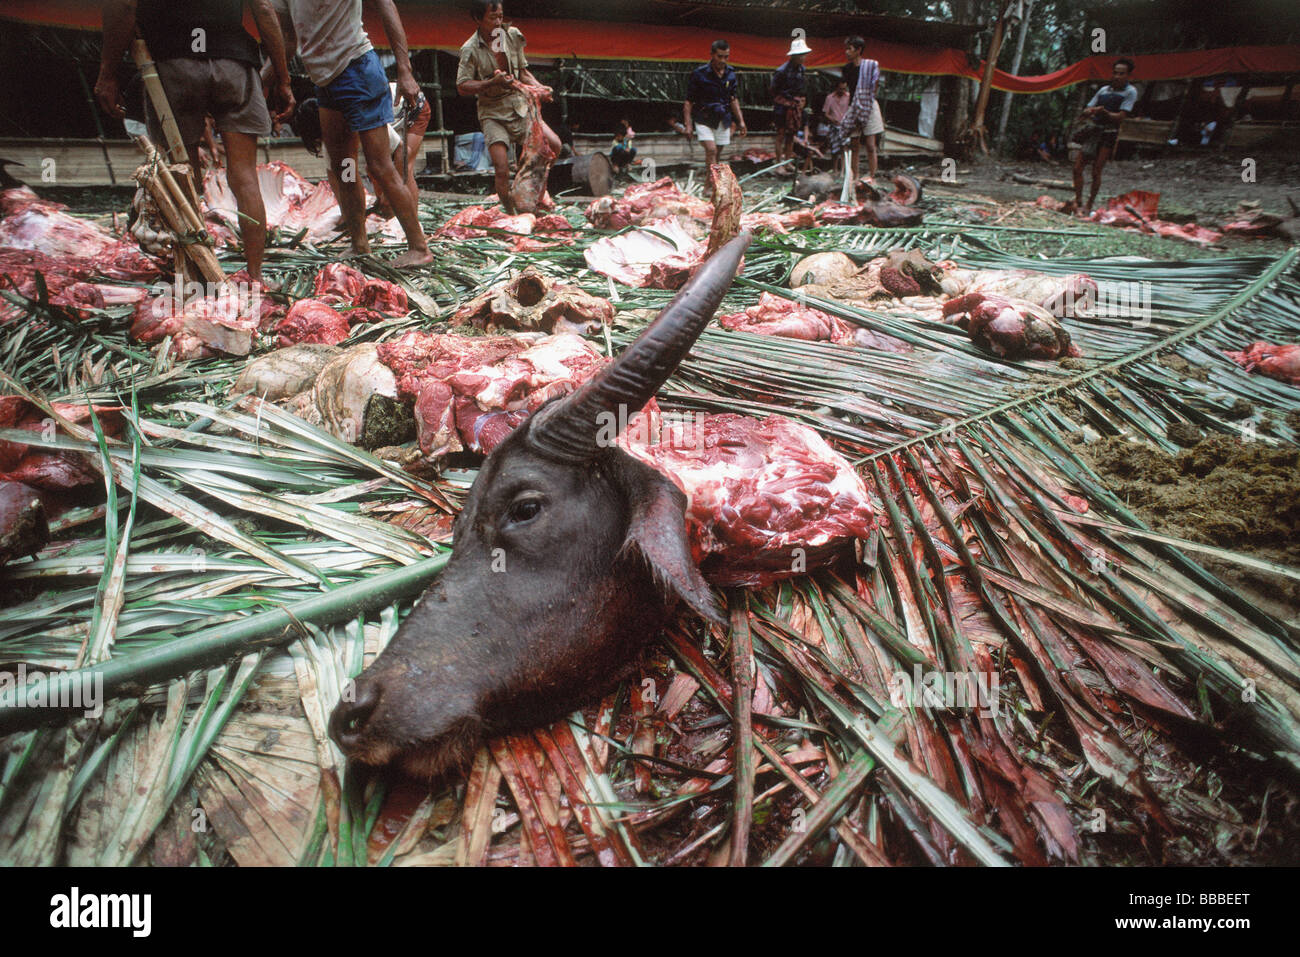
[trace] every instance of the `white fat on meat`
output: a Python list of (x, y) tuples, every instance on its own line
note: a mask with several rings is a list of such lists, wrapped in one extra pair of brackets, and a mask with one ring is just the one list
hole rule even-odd
[(675, 217), (667, 217), (622, 234), (603, 238), (590, 246), (583, 255), (590, 268), (628, 286), (641, 287), (648, 283), (653, 265), (680, 260), (683, 265), (695, 265), (704, 253), (705, 245), (690, 234)]

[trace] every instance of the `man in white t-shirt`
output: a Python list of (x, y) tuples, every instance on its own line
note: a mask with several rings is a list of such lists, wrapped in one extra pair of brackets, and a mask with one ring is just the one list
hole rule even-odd
[[(362, 24), (363, 0), (274, 0), (284, 28), (287, 13), (286, 49), (295, 48), (316, 89), (323, 143), (329, 160), (329, 179), (339, 202), (354, 253), (370, 252), (365, 226), (365, 195), (357, 164), (358, 145), (364, 151), (368, 176), (381, 188), (406, 234), (409, 250), (392, 262), (398, 268), (421, 265), (433, 261), (418, 216), (418, 207), (393, 161), (389, 145), (389, 127), (394, 118), (387, 77)], [(364, 4), (379, 15), (396, 60), (397, 87), (405, 101), (414, 107), (421, 93), (411, 70), (405, 34), (393, 0), (364, 0)]]

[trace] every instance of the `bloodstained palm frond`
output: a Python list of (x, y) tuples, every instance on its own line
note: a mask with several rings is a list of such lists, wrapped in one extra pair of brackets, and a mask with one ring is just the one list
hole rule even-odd
[[(1258, 774), (1292, 788), (1300, 750), (1300, 675), (1295, 630), (1221, 577), (1234, 567), (1284, 583), (1300, 574), (1286, 562), (1164, 532), (1115, 490), (1092, 450), (1110, 440), (1168, 456), (1174, 425), (1295, 449), (1300, 401), (1293, 387), (1245, 373), (1222, 354), (1258, 337), (1291, 342), (1300, 334), (1300, 282), (1295, 256), (1168, 263), (1030, 259), (1002, 251), (999, 238), (1040, 236), (1027, 230), (949, 226), (896, 230), (832, 226), (756, 243), (723, 310), (743, 309), (764, 292), (796, 298), (785, 285), (799, 255), (834, 248), (860, 259), (912, 246), (968, 265), (1089, 273), (1101, 281), (1149, 283), (1150, 316), (1065, 321), (1085, 357), (1077, 363), (1007, 362), (980, 353), (957, 328), (832, 300), (804, 302), (913, 346), (903, 355), (709, 330), (660, 397), (667, 409), (783, 414), (810, 424), (856, 464), (876, 500), (881, 529), (847, 563), (746, 595), (752, 754), (734, 755), (732, 636), (683, 617), (624, 688), (564, 723), (494, 742), (476, 760), (462, 804), (447, 790), (420, 797), (350, 781), (324, 728), (330, 710), (395, 629), (408, 600), (386, 590), (400, 577), (407, 595), (446, 558), (444, 546), (372, 517), (420, 504), (455, 510), (473, 472), (425, 485), (273, 407), (233, 406), (224, 396), (237, 365), (173, 366), (122, 342), (114, 313), (7, 328), (0, 354), (31, 394), (136, 404), (125, 444), (89, 433), (28, 441), (87, 454), (118, 479), (116, 501), (65, 515), (60, 543), (6, 571), (25, 593), (0, 624), (5, 659), (68, 668), (88, 640), (128, 684), (134, 662), (169, 653), (177, 676), (216, 664), (192, 656), (223, 632), (254, 642), (292, 626), (290, 658), (268, 654), (256, 674), (302, 707), (280, 769), (250, 757), (248, 741), (271, 728), (263, 712), (235, 713), (232, 706), (273, 692), (216, 682), (198, 699), (177, 682), (160, 714), (157, 694), (119, 704), (84, 746), (68, 732), (29, 732), (0, 773), (0, 836), (38, 822), (4, 859), (55, 861), (60, 826), (81, 834), (69, 859), (92, 861), (97, 843), (121, 834), (135, 860), (186, 780), (195, 780), (218, 833), (283, 831), (261, 861), (252, 841), (224, 841), (235, 861), (323, 863), (675, 863), (734, 855), (733, 823), (749, 824), (751, 862), (967, 863), (1253, 859), (1245, 815), (1265, 816)], [(428, 299), (411, 317), (362, 330), (362, 338), (387, 338), (450, 316), (458, 304), (527, 263), (608, 296), (612, 285), (586, 268), (584, 231), (573, 247), (505, 254), (501, 236), (439, 244), (439, 265), (409, 280)], [(619, 288), (617, 350), (672, 293)], [(327, 252), (277, 249), (268, 268), (302, 296)], [(153, 803), (133, 805), (123, 785), (135, 775), (159, 782)], [(753, 779), (753, 800), (732, 806), (737, 766)], [(314, 749), (317, 786), (289, 766)], [(83, 796), (92, 793), (124, 817), (96, 816)], [(340, 607), (366, 591), (379, 605), (366, 613)], [(268, 794), (293, 793), (293, 814), (273, 811)], [(1208, 743), (1217, 756), (1206, 766), (1185, 742)], [(38, 771), (56, 757), (68, 775), (44, 780)], [(97, 611), (116, 592), (123, 596), (115, 615)], [(1136, 840), (1136, 820), (1165, 843)], [(977, 696), (949, 708), (952, 690)]]

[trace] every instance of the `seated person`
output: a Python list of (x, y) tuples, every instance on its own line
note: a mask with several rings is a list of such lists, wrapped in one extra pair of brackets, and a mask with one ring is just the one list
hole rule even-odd
[(615, 135), (610, 154), (611, 164), (616, 172), (624, 172), (633, 162), (637, 154), (636, 148), (631, 145), (631, 141), (636, 136), (627, 119), (622, 119), (619, 124), (620, 128)]

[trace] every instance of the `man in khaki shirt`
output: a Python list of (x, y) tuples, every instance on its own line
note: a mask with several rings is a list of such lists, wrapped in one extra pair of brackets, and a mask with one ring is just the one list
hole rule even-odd
[[(515, 211), (510, 196), (509, 161), (509, 144), (523, 144), (529, 131), (528, 98), (513, 86), (514, 78), (528, 85), (541, 85), (530, 72), (524, 51), (525, 37), (516, 27), (503, 27), (504, 16), (501, 3), (488, 0), (470, 0), (470, 13), (479, 28), (461, 47), (456, 89), (461, 96), (476, 96), (479, 120), (494, 169), (497, 194), (507, 213), (513, 215)], [(561, 148), (559, 137), (543, 122), (543, 130), (548, 144), (558, 156)]]

